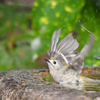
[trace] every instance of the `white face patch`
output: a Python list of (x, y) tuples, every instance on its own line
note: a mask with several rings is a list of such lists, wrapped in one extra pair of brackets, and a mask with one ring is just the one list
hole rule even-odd
[(54, 69), (59, 69), (61, 66), (62, 65), (60, 61), (58, 60), (52, 59), (54, 60), (49, 60), (51, 65)]

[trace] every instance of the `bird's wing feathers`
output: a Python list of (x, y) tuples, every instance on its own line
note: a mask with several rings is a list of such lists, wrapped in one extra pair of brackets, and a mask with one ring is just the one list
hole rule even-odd
[(61, 30), (60, 28), (59, 30), (54, 32), (52, 36), (50, 47), (49, 56), (50, 54), (50, 59), (55, 58), (62, 61), (63, 62), (64, 62), (71, 65), (73, 69), (74, 69), (79, 73), (80, 73), (82, 68), (83, 68), (84, 64), (84, 58), (87, 56), (88, 52), (89, 52), (94, 40), (94, 36), (91, 32), (90, 37), (90, 42), (84, 46), (80, 53), (75, 50), (78, 48), (79, 44), (76, 39), (73, 38), (72, 33), (71, 33), (61, 40), (59, 44), (57, 45), (59, 38)]
[(87, 55), (91, 48), (94, 40), (94, 34), (92, 32), (90, 35), (90, 42), (84, 46), (78, 56), (75, 58), (74, 59), (72, 62), (72, 67), (79, 73), (81, 73), (81, 71), (84, 66), (84, 59)]
[(58, 39), (59, 41), (59, 37), (61, 30), (60, 28), (59, 30), (54, 32), (51, 40), (50, 48), (49, 55), (50, 53), (50, 58), (52, 58), (53, 57), (63, 61), (64, 63), (65, 61), (68, 65), (69, 61), (71, 61), (74, 55), (75, 56), (77, 55), (74, 53), (73, 52), (78, 48), (79, 44), (76, 39), (73, 38), (72, 33), (71, 33), (68, 35), (63, 39), (62, 39), (58, 45), (57, 47), (57, 45)]
[(59, 34), (60, 36), (61, 29), (57, 30), (59, 31), (56, 30), (53, 34), (51, 41), (50, 47), (50, 51), (48, 52), (54, 52), (56, 50), (56, 46), (59, 39)]
[(83, 57), (83, 59), (86, 57), (92, 46), (94, 41), (94, 34), (92, 32), (90, 35), (90, 42), (83, 47), (79, 55), (79, 56)]

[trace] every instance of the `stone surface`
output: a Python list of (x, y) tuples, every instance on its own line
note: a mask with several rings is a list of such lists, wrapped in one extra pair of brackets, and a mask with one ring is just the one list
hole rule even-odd
[(30, 70), (15, 70), (3, 72), (0, 72), (0, 99), (3, 100), (92, 100), (94, 99), (99, 100), (100, 96), (100, 91), (96, 92), (97, 91), (83, 91), (73, 90), (68, 88), (62, 87), (58, 84), (56, 83), (47, 81), (45, 77), (50, 75), (47, 69), (40, 69), (38, 70), (32, 69)]

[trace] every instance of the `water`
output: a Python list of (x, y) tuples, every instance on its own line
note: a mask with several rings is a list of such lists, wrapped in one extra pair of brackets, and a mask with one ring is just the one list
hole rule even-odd
[[(88, 84), (84, 86), (83, 90), (90, 91), (100, 91), (100, 84), (95, 84), (91, 83), (93, 84)], [(88, 74), (84, 75), (86, 74), (82, 75), (85, 76), (95, 80), (100, 80), (100, 74)], [(53, 79), (50, 75), (50, 74), (46, 75), (43, 75), (43, 77), (46, 81), (51, 82), (53, 82)]]

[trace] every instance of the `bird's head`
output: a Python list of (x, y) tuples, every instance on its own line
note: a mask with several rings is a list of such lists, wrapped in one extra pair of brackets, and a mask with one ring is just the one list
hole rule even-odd
[(57, 59), (45, 59), (45, 60), (47, 63), (50, 70), (57, 70), (63, 66), (65, 65), (59, 60)]

